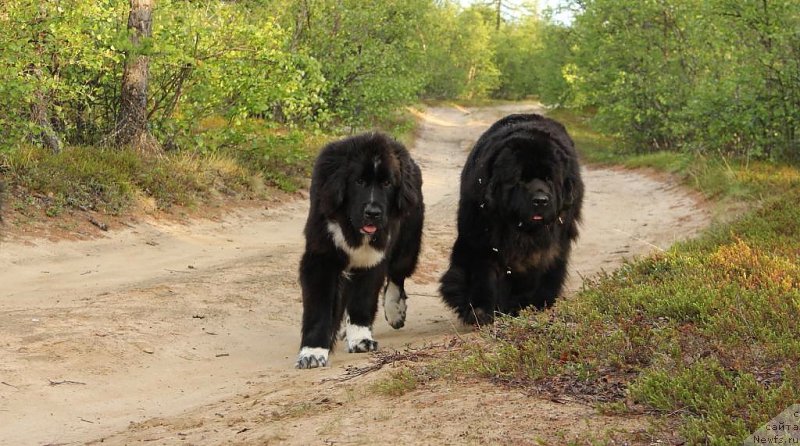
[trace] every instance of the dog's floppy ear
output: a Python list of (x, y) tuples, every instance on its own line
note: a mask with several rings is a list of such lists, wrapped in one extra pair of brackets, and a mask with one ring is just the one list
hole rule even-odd
[(395, 154), (398, 161), (400, 174), (397, 194), (396, 199), (396, 207), (401, 213), (405, 213), (421, 204), (422, 198), (419, 193), (417, 184), (421, 182), (421, 174), (419, 168), (412, 160), (400, 143), (394, 142), (395, 146)]
[(491, 172), (486, 179), (482, 178), (478, 178), (480, 182), (486, 181), (486, 185), (484, 190), (483, 201), (480, 205), (482, 209), (489, 209), (493, 208), (495, 200), (495, 196), (497, 193), (497, 189), (500, 184), (491, 177)]
[(322, 162), (314, 174), (314, 180), (320, 181), (317, 188), (319, 203), (319, 209), (322, 215), (329, 216), (339, 209), (345, 201), (345, 196), (347, 185), (347, 163), (342, 161), (339, 157), (330, 157)]
[[(583, 184), (580, 175), (579, 165), (576, 157), (567, 154), (562, 168), (564, 173), (562, 200), (562, 209), (566, 210), (571, 208), (577, 204), (580, 207), (583, 194)], [(565, 134), (568, 139), (570, 137)], [(573, 146), (565, 146), (570, 148)]]
[(497, 161), (497, 156), (492, 158), (478, 170), (479, 174), (477, 181), (478, 183), (478, 190), (483, 190), (483, 201), (480, 205), (482, 209), (489, 209), (493, 208), (497, 189), (500, 184), (494, 176), (494, 165)]
[(576, 198), (575, 183), (574, 179), (568, 176), (564, 180), (563, 185), (563, 189), (562, 210), (567, 210), (573, 206)]
[(514, 184), (520, 177), (521, 169), (512, 149), (504, 148), (498, 150), (495, 156), (488, 161), (478, 181), (487, 183), (484, 194), (484, 202), (487, 209), (491, 209), (496, 205), (495, 201), (501, 197), (501, 193), (500, 189), (505, 185)]

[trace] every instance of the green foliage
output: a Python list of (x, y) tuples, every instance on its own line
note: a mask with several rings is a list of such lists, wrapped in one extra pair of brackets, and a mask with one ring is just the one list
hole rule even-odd
[[(150, 129), (167, 152), (165, 157), (150, 158), (105, 148), (114, 137), (123, 59), (130, 48), (126, 2), (65, 0), (55, 1), (10, 0), (0, 5), (0, 94), (0, 153), (4, 174), (23, 207), (44, 207), (51, 217), (71, 208), (92, 209), (119, 214), (140, 198), (153, 199), (160, 209), (203, 201), (219, 194), (258, 195), (265, 184), (291, 191), (303, 186), (315, 151), (329, 133), (341, 134), (337, 124), (377, 125), (399, 105), (415, 99), (424, 82), (424, 71), (416, 68), (423, 54), (420, 37), (425, 30), (425, 16), (437, 7), (429, 1), (383, 3), (369, 8), (334, 1), (306, 2), (314, 25), (306, 34), (295, 28), (292, 18), (299, 2), (245, 2), (160, 0), (154, 4), (152, 37), (137, 51), (150, 58), (148, 117)], [(54, 155), (30, 146), (40, 132), (31, 114), (35, 100), (46, 106), (51, 126), (68, 147), (63, 153)], [(395, 124), (408, 132), (408, 119), (399, 119)], [(28, 193), (40, 198), (28, 200), (21, 196)]]
[(648, 0), (644, 1), (588, 0), (574, 3), (580, 7), (571, 27), (549, 24), (544, 26), (539, 53), (542, 63), (535, 66), (540, 80), (539, 95), (545, 103), (579, 107), (593, 107), (597, 112), (595, 123), (604, 131), (621, 136), (628, 149), (638, 153), (667, 150), (795, 162), (799, 160), (800, 99), (800, 3), (790, 0), (766, 0), (762, 2), (745, 2), (730, 0), (699, 2), (687, 0)]
[(493, 32), (492, 27), (479, 8), (474, 7), (459, 12), (454, 5), (445, 4), (443, 8), (434, 12), (430, 19), (433, 25), (432, 32), (426, 40), (427, 58), (423, 70), (429, 73), (424, 95), (431, 98), (471, 99), (484, 97), (498, 85), (500, 73), (494, 62)]
[[(497, 89), (508, 98), (526, 96), (536, 79), (526, 67), (538, 21), (532, 17), (504, 25), (500, 34), (495, 31), (493, 13), (484, 6), (463, 7), (452, 1), (400, 0), (366, 4), (353, 0), (200, 1), (160, 0), (154, 3), (152, 37), (133, 49), (127, 27), (128, 6), (125, 2), (64, 0), (10, 0), (0, 4), (0, 77), (0, 151), (11, 165), (7, 169), (13, 189), (47, 197), (52, 216), (72, 207), (121, 212), (140, 194), (154, 199), (161, 208), (207, 199), (219, 191), (256, 190), (258, 182), (292, 191), (304, 185), (315, 147), (322, 146), (324, 135), (349, 133), (364, 128), (385, 128), (408, 140), (414, 125), (410, 115), (396, 112), (423, 97), (483, 99)], [(166, 158), (138, 159), (131, 153), (116, 154), (106, 147), (114, 140), (124, 59), (132, 51), (149, 58), (148, 128), (167, 154)], [(43, 130), (54, 131), (68, 149), (65, 154), (52, 156), (33, 148)], [(221, 163), (240, 173), (219, 183), (209, 182), (209, 172), (193, 163)], [(45, 109), (46, 117), (37, 119), (33, 111)], [(502, 80), (498, 62), (506, 72)], [(188, 169), (172, 171), (177, 164)]]
[(293, 2), (289, 10), (294, 21), (294, 45), (304, 50), (317, 61), (326, 81), (323, 96), (333, 115), (340, 119), (362, 122), (373, 114), (381, 114), (416, 98), (423, 83), (423, 73), (417, 69), (424, 54), (419, 34), (426, 31), (419, 26), (424, 24), (425, 14), (434, 6), (427, 0), (376, 2), (367, 6), (356, 0), (325, 0), (314, 2)]
[(585, 100), (580, 92), (575, 86), (580, 79), (577, 73), (573, 59), (574, 44), (573, 46), (574, 33), (571, 28), (561, 25), (549, 23), (545, 23), (539, 26), (540, 50), (534, 53), (532, 64), (528, 67), (538, 79), (537, 89), (530, 92), (536, 94), (543, 103), (550, 105), (574, 106), (584, 104)]
[(378, 393), (393, 397), (397, 397), (403, 395), (408, 392), (415, 390), (419, 385), (420, 378), (415, 373), (412, 369), (406, 368), (392, 373), (389, 377), (376, 382), (373, 386)]
[[(270, 127), (322, 128), (340, 125), (361, 126), (421, 97), (474, 100), (486, 97), (515, 98), (537, 96), (546, 103), (596, 109), (596, 126), (621, 138), (627, 149), (643, 153), (661, 150), (742, 156), (757, 159), (798, 161), (800, 108), (800, 4), (790, 0), (770, 0), (765, 2), (662, 0), (637, 1), (595, 0), (574, 2), (576, 14), (572, 25), (555, 24), (527, 12), (505, 20), (496, 30), (494, 12), (483, 3), (464, 8), (454, 1), (402, 0), (364, 4), (353, 0), (199, 1), (165, 0), (155, 3), (153, 36), (139, 51), (151, 58), (149, 118), (152, 132), (165, 147), (189, 149), (205, 144), (198, 140), (197, 123), (206, 118), (222, 115), (234, 130), (247, 118), (260, 118)], [(9, 0), (0, 5), (0, 23), (6, 31), (0, 37), (0, 96), (0, 139), (7, 150), (40, 133), (30, 116), (34, 100), (45, 102), (53, 129), (67, 144), (96, 145), (110, 138), (115, 126), (123, 56), (129, 48), (125, 2), (62, 0)]]
[(231, 127), (237, 127), (248, 117), (260, 117), (283, 123), (294, 124), (323, 123), (327, 120), (322, 93), (326, 83), (317, 61), (302, 53), (293, 53), (286, 48), (288, 32), (262, 12), (223, 2), (210, 1), (193, 3), (165, 0), (160, 2), (154, 18), (151, 76), (153, 80), (151, 118), (154, 128), (169, 141), (174, 137), (180, 145), (180, 137), (192, 133), (197, 122), (209, 116), (221, 116), (227, 119)]
[(679, 142), (670, 137), (674, 121), (672, 113), (686, 104), (690, 82), (686, 70), (685, 11), (687, 2), (674, 2), (644, 1), (632, 6), (606, 0), (596, 0), (588, 4), (584, 12), (576, 18), (575, 30), (578, 48), (574, 59), (581, 79), (576, 88), (584, 91), (589, 104), (598, 106), (598, 120), (606, 130), (626, 135), (634, 148), (671, 149)]
[(688, 444), (737, 445), (767, 421), (796, 402), (796, 389), (800, 382), (800, 376), (796, 368), (787, 367), (783, 383), (767, 386), (759, 383), (758, 378), (751, 374), (740, 374), (724, 367), (715, 359), (701, 359), (672, 371), (655, 370), (645, 373), (631, 388), (631, 393), (635, 398), (647, 401), (655, 408), (666, 412), (678, 410), (682, 413), (683, 432)]
[(288, 191), (293, 191), (305, 185), (303, 180), (310, 175), (310, 167), (315, 150), (323, 145), (326, 134), (310, 134), (296, 129), (290, 130), (273, 130), (268, 128), (260, 121), (247, 121), (234, 130), (223, 127), (207, 130), (202, 137), (208, 141), (208, 153), (215, 153), (235, 161), (250, 170), (261, 174), (269, 185)]
[(797, 30), (800, 25), (800, 4), (789, 0), (773, 0), (761, 2), (738, 2), (727, 0), (709, 2), (696, 20), (703, 31), (699, 38), (706, 42), (706, 51), (697, 51), (697, 65), (705, 71), (697, 76), (697, 99), (690, 104), (685, 113), (692, 119), (699, 121), (695, 130), (708, 132), (701, 140), (714, 150), (744, 154), (758, 158), (800, 161), (798, 146), (798, 127), (800, 123), (800, 36)]
[[(497, 95), (519, 98), (528, 94), (537, 80), (530, 69), (538, 21), (532, 15), (503, 27), (501, 33), (495, 32), (493, 15), (480, 5), (464, 9), (454, 2), (427, 0), (402, 0), (364, 4), (355, 0), (251, 1), (246, 2), (162, 0), (155, 3), (152, 36), (136, 51), (150, 58), (148, 118), (151, 131), (166, 149), (190, 149), (207, 144), (198, 139), (198, 123), (210, 117), (223, 117), (234, 131), (247, 132), (239, 126), (249, 118), (260, 118), (269, 127), (327, 128), (339, 125), (364, 126), (421, 97), (476, 99), (485, 97), (499, 88)], [(0, 138), (8, 148), (24, 143), (39, 132), (31, 116), (33, 101), (39, 100), (48, 111), (52, 127), (67, 145), (101, 145), (114, 135), (123, 63), (126, 53), (132, 51), (127, 28), (127, 6), (124, 2), (63, 0), (9, 0), (0, 7), (0, 24), (8, 31), (0, 35), (0, 94), (5, 98), (0, 108)]]
[(0, 59), (0, 95), (4, 98), (0, 110), (0, 138), (4, 144), (11, 145), (35, 130), (28, 118), (35, 92), (41, 90), (50, 102), (50, 111), (56, 128), (59, 132), (77, 140), (85, 138), (114, 116), (104, 105), (114, 101), (113, 91), (117, 86), (120, 73), (117, 73), (122, 56), (121, 49), (125, 44), (122, 18), (124, 12), (120, 2), (83, 2), (75, 0), (48, 1), (17, 0), (6, 2), (0, 7), (0, 25), (5, 30), (0, 36)]
[(537, 16), (532, 13), (522, 17), (518, 22), (502, 26), (500, 30), (494, 34), (493, 45), (495, 49), (495, 61), (500, 74), (499, 85), (492, 95), (496, 97), (508, 99), (520, 99), (541, 91), (540, 84), (547, 76), (544, 70), (533, 69), (541, 61), (542, 45), (541, 41), (542, 33), (541, 29), (542, 23)]

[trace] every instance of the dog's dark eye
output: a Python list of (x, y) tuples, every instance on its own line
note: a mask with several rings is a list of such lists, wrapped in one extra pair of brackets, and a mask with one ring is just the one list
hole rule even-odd
[(387, 188), (391, 187), (392, 183), (388, 180), (386, 180), (381, 183), (382, 187)]
[(356, 180), (356, 185), (360, 186), (364, 186), (366, 185), (366, 181), (363, 179), (360, 179)]

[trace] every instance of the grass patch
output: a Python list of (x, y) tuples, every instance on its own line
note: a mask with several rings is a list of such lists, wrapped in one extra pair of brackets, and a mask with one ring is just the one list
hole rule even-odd
[[(0, 167), (10, 192), (7, 208), (35, 219), (38, 209), (50, 217), (56, 217), (68, 210), (89, 210), (115, 215), (130, 211), (135, 204), (143, 199), (152, 202), (158, 210), (167, 210), (174, 206), (195, 207), (216, 200), (232, 197), (247, 199), (265, 198), (270, 188), (291, 192), (307, 187), (316, 153), (326, 143), (347, 134), (356, 133), (355, 129), (334, 129), (328, 131), (279, 127), (258, 119), (249, 120), (233, 125), (223, 118), (208, 118), (198, 124), (191, 137), (171, 143), (170, 149), (158, 156), (147, 156), (128, 150), (99, 147), (66, 147), (59, 155), (31, 145), (0, 151)], [(402, 110), (380, 119), (375, 118), (369, 123), (370, 128), (381, 129), (410, 144), (417, 124), (411, 112)]]
[(413, 106), (407, 108), (399, 109), (383, 117), (372, 119), (371, 128), (381, 130), (392, 136), (402, 143), (407, 146), (411, 146), (414, 142), (416, 135), (417, 121)]
[(739, 160), (708, 156), (699, 154), (674, 152), (657, 152), (646, 154), (633, 154), (626, 152), (614, 138), (594, 131), (590, 125), (590, 116), (563, 109), (548, 111), (548, 116), (560, 121), (566, 126), (576, 145), (584, 162), (596, 165), (612, 165), (635, 169), (640, 168), (647, 168), (675, 175), (687, 185), (703, 193), (706, 197), (719, 201), (762, 200), (773, 195), (782, 188), (800, 183), (800, 170), (792, 166), (762, 162), (743, 162)]
[(192, 142), (183, 142), (181, 146), (188, 146), (193, 142), (194, 151), (207, 156), (215, 156), (239, 165), (254, 174), (261, 176), (266, 185), (291, 192), (305, 186), (305, 179), (310, 173), (310, 168), (317, 151), (325, 142), (334, 137), (319, 130), (290, 129), (283, 127), (276, 127), (262, 120), (254, 119), (244, 121), (235, 126), (220, 118), (209, 118), (200, 123)]
[(556, 118), (565, 122), (586, 160), (657, 169), (675, 174), (714, 199), (747, 198), (753, 210), (735, 221), (714, 226), (697, 239), (677, 244), (667, 251), (625, 265), (619, 270), (588, 283), (575, 299), (561, 299), (550, 312), (525, 312), (521, 317), (503, 319), (483, 330), (484, 341), (471, 348), (463, 364), (489, 378), (561, 394), (569, 393), (592, 400), (613, 411), (643, 411), (661, 414), (660, 421), (679, 429), (687, 444), (734, 445), (800, 398), (800, 274), (800, 171), (790, 166), (744, 163), (669, 153), (630, 157), (610, 150), (606, 155), (600, 152), (609, 139), (591, 132), (580, 118), (560, 112)]
[(375, 383), (373, 386), (376, 392), (388, 396), (397, 397), (414, 390), (419, 386), (419, 378), (411, 368), (404, 368), (394, 372), (389, 377)]
[(123, 150), (82, 147), (67, 147), (57, 155), (43, 149), (29, 146), (20, 148), (4, 155), (2, 161), (8, 172), (6, 177), (14, 187), (17, 201), (13, 207), (22, 212), (31, 207), (42, 207), (48, 216), (56, 217), (66, 209), (92, 210), (115, 215), (125, 212), (139, 195), (152, 197), (160, 208), (165, 209), (175, 205), (191, 206), (210, 197), (211, 192), (243, 193), (248, 190), (251, 172), (216, 156), (205, 156), (184, 152), (169, 153), (159, 157), (144, 157), (130, 150)]

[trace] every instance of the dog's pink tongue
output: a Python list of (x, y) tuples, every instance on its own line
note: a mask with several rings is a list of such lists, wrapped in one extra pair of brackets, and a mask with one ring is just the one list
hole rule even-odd
[(366, 225), (362, 227), (362, 229), (363, 231), (368, 234), (372, 234), (376, 232), (377, 228), (376, 226), (372, 225)]
[(544, 219), (543, 218), (543, 217), (539, 215), (534, 215), (532, 218), (532, 220), (536, 221)]

